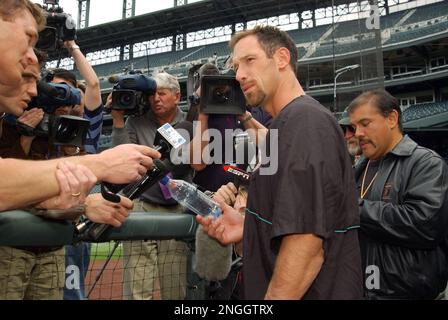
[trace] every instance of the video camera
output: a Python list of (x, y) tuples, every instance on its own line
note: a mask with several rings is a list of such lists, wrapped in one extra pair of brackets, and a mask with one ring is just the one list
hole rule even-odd
[(220, 74), (222, 75), (203, 75), (201, 79), (201, 89), (200, 108), (203, 113), (208, 114), (236, 114), (234, 115), (244, 114), (246, 110), (246, 100), (238, 82), (234, 75)]
[[(233, 70), (221, 70), (213, 64), (208, 63), (203, 65), (195, 65), (191, 67), (188, 74), (187, 89), (188, 100), (190, 109), (186, 119), (193, 121), (197, 116), (199, 110), (206, 114), (214, 114), (235, 115), (244, 114), (246, 110), (246, 100), (238, 82), (235, 77)], [(195, 93), (200, 83), (201, 88), (200, 97)]]
[(50, 139), (51, 143), (58, 145), (69, 145), (81, 147), (84, 145), (89, 125), (89, 121), (80, 117), (69, 115), (54, 115), (56, 109), (63, 106), (71, 106), (80, 104), (81, 100), (80, 90), (73, 88), (66, 84), (47, 83), (45, 80), (40, 80), (37, 85), (38, 91), (38, 95), (31, 100), (28, 109), (37, 108), (43, 109), (45, 113), (43, 119), (35, 129), (19, 122), (16, 123), (19, 133), (26, 136), (31, 136), (46, 137)]
[(70, 14), (64, 13), (62, 7), (59, 6), (59, 0), (44, 0), (44, 4), (43, 8), (47, 13), (47, 25), (39, 34), (39, 40), (36, 46), (39, 49), (48, 52), (53, 52), (58, 51), (63, 48), (63, 41), (76, 40), (76, 23)]
[[(193, 126), (191, 122), (186, 121), (182, 121), (173, 128), (169, 123), (162, 125), (157, 131), (153, 148), (161, 153), (161, 158), (153, 160), (152, 168), (148, 170), (146, 174), (143, 178), (136, 182), (125, 185), (116, 185), (104, 182), (101, 184), (101, 193), (103, 198), (111, 202), (118, 203), (121, 201), (120, 197), (118, 193), (132, 200), (137, 199), (143, 193), (174, 169), (176, 165), (173, 161), (179, 154), (177, 153), (171, 154), (171, 151), (182, 150), (181, 147), (187, 144), (187, 139), (191, 141), (193, 134)], [(77, 226), (78, 231), (82, 240), (98, 241), (104, 232), (110, 228), (110, 225), (95, 223), (88, 221)]]
[(33, 98), (29, 104), (29, 108), (33, 108), (37, 107), (43, 109), (45, 113), (53, 114), (57, 108), (63, 106), (76, 105), (80, 104), (81, 98), (80, 90), (72, 87), (70, 85), (63, 83), (58, 84), (46, 82), (45, 80), (42, 80), (37, 83), (38, 95)]
[(109, 82), (115, 83), (112, 93), (112, 109), (125, 111), (126, 116), (127, 115), (141, 116), (149, 110), (149, 104), (148, 97), (155, 94), (157, 87), (156, 81), (148, 76), (141, 74), (128, 74), (130, 75), (116, 76), (109, 77)]

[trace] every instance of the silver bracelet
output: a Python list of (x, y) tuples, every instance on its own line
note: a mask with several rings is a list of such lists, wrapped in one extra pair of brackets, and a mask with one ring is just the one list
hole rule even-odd
[(70, 54), (74, 51), (72, 50), (79, 49), (80, 51), (80, 47), (76, 44), (74, 44), (74, 45), (68, 48)]

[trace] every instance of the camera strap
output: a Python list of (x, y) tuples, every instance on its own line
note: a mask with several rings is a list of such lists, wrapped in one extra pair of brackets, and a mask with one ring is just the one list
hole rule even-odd
[(16, 127), (19, 134), (23, 136), (35, 136), (35, 128), (29, 126), (25, 124), (18, 121), (16, 121)]

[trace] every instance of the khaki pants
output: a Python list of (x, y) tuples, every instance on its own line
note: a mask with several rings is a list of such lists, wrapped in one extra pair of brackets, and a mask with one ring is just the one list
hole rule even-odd
[(35, 254), (29, 251), (8, 247), (0, 247), (0, 300), (20, 300), (24, 299), (29, 300), (62, 300), (65, 277), (65, 249), (63, 248), (51, 252)]
[[(149, 241), (123, 241), (124, 276), (123, 293), (123, 299), (142, 300), (150, 300), (155, 299), (155, 290), (158, 284), (160, 287), (160, 295), (162, 300), (180, 300), (185, 298), (186, 292), (186, 283), (187, 261), (188, 248), (185, 242), (173, 240), (151, 240)], [(164, 207), (140, 201), (135, 201), (133, 211), (142, 212), (182, 212), (181, 206), (173, 207)]]

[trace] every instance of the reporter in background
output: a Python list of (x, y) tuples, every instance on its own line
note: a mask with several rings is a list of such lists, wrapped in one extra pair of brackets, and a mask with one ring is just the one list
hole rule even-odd
[[(65, 41), (64, 46), (72, 57), (76, 66), (85, 82), (85, 86), (77, 81), (75, 74), (65, 69), (55, 69), (51, 71), (54, 76), (52, 83), (66, 83), (81, 90), (81, 101), (80, 105), (74, 106), (68, 106), (59, 109), (55, 112), (60, 115), (68, 114), (82, 117), (90, 122), (84, 147), (80, 150), (76, 147), (70, 147), (66, 146), (61, 148), (64, 154), (63, 156), (74, 155), (81, 152), (83, 154), (87, 153), (94, 154), (97, 152), (99, 138), (101, 133), (104, 107), (101, 98), (99, 80), (95, 72), (85, 57), (80, 48), (74, 41)], [(66, 265), (71, 270), (76, 267), (80, 275), (79, 287), (64, 287), (64, 299), (74, 300), (79, 299), (86, 299), (84, 289), (84, 281), (88, 268), (90, 260), (90, 250), (91, 244), (86, 242), (81, 242), (73, 246), (66, 246)], [(87, 197), (87, 207), (89, 212), (93, 212), (94, 207), (96, 211), (101, 212), (106, 209), (113, 211), (113, 204), (106, 200), (99, 194), (95, 194)], [(127, 199), (125, 204), (118, 204), (118, 211), (123, 209), (126, 213), (132, 207)], [(72, 277), (71, 273), (66, 273), (67, 279)], [(94, 217), (93, 221), (99, 222)]]
[[(232, 181), (233, 177), (225, 172), (222, 167), (225, 162), (225, 150), (226, 138), (225, 130), (230, 129), (234, 130), (239, 129), (252, 129), (252, 132), (256, 132), (256, 136), (251, 137), (258, 145), (259, 137), (263, 137), (268, 130), (247, 111), (242, 115), (209, 115), (205, 114), (199, 110), (199, 105), (194, 106), (195, 112), (191, 112), (191, 117), (195, 122), (195, 127), (194, 136), (191, 145), (191, 157), (193, 161), (192, 166), (197, 172), (193, 181), (204, 189), (214, 192), (223, 185)], [(218, 130), (221, 135), (223, 143), (221, 153), (223, 156), (219, 163), (207, 163), (207, 159), (204, 159), (202, 155), (208, 154), (209, 149), (209, 145), (214, 140), (207, 134), (209, 129), (213, 129)], [(201, 89), (200, 82), (203, 75), (219, 75), (219, 70), (213, 63), (206, 63), (198, 70), (199, 76), (199, 80), (196, 86), (196, 96), (200, 98)]]
[[(195, 131), (191, 147), (193, 163), (192, 167), (197, 171), (193, 181), (203, 189), (213, 192), (233, 181), (234, 177), (222, 169), (226, 159), (225, 146), (234, 141), (227, 141), (226, 130), (249, 130), (251, 140), (259, 143), (268, 130), (259, 122), (260, 118), (267, 121), (271, 118), (262, 110), (257, 110), (253, 115), (248, 111), (241, 115), (232, 115), (218, 114), (208, 115), (201, 112), (199, 104), (191, 106), (188, 119), (195, 120)], [(219, 299), (227, 299), (231, 297), (235, 281), (232, 275), (228, 275), (232, 258), (232, 246), (220, 246), (215, 239), (209, 238), (203, 235), (202, 227), (198, 226), (196, 233), (196, 259), (195, 270), (200, 277), (209, 281), (209, 288), (210, 296)], [(222, 157), (218, 163), (210, 163), (201, 156), (209, 152), (209, 144), (213, 143), (213, 138), (208, 135), (209, 129), (218, 131), (221, 135), (223, 145), (221, 151)], [(204, 76), (221, 74), (215, 63), (206, 63), (199, 68), (195, 94), (199, 101), (201, 94), (201, 81)], [(212, 281), (220, 281), (219, 284)], [(228, 67), (232, 66), (230, 61)]]
[(64, 41), (64, 46), (71, 55), (84, 83), (82, 84), (78, 81), (76, 87), (82, 91), (82, 98), (81, 105), (77, 106), (72, 110), (72, 114), (78, 115), (87, 119), (90, 123), (85, 145), (85, 151), (90, 154), (97, 153), (99, 138), (101, 134), (103, 118), (103, 112), (104, 108), (101, 97), (100, 82), (94, 70), (83, 54), (79, 46), (73, 41)]
[[(102, 129), (104, 107), (102, 103), (99, 80), (94, 70), (83, 54), (79, 46), (73, 41), (65, 41), (64, 46), (72, 57), (75, 65), (79, 72), (84, 82), (76, 81), (74, 74), (71, 80), (75, 80), (72, 84), (76, 87), (81, 90), (81, 101), (80, 105), (74, 106), (69, 112), (70, 114), (82, 117), (89, 121), (89, 125), (83, 151), (89, 154), (93, 154), (97, 153), (99, 139)], [(80, 242), (75, 245), (70, 245), (66, 246), (66, 268), (70, 267), (72, 271), (75, 266), (80, 273), (74, 273), (80, 275), (79, 287), (64, 287), (64, 300), (77, 300), (86, 299), (85, 292), (85, 281), (90, 261), (90, 253), (91, 243), (87, 242)], [(132, 202), (128, 199), (121, 199), (125, 203), (119, 204), (114, 204), (104, 199), (98, 192), (89, 196), (86, 201), (88, 210), (91, 214), (96, 213), (98, 217), (94, 217), (90, 216), (89, 219), (95, 222), (99, 222), (98, 219), (106, 212), (116, 213), (123, 211), (127, 217), (127, 211), (132, 208)], [(66, 74), (62, 69), (59, 75), (56, 71), (54, 82), (64, 82), (70, 80), (60, 76)], [(115, 226), (119, 226), (122, 222), (114, 218)], [(66, 280), (73, 276), (68, 272), (66, 272)]]
[(359, 144), (359, 140), (355, 134), (355, 130), (352, 126), (346, 109), (343, 113), (342, 118), (338, 122), (344, 134), (344, 139), (346, 140), (347, 148), (352, 160), (353, 166), (357, 163), (363, 153)]
[[(160, 241), (123, 241), (124, 261), (124, 282), (123, 295), (125, 299), (154, 299), (155, 280), (160, 279), (161, 299), (184, 299), (186, 292), (186, 265), (188, 249), (184, 242), (173, 240), (164, 240)], [(160, 73), (153, 76), (158, 86), (155, 94), (148, 97), (149, 111), (141, 116), (129, 116), (125, 123), (123, 111), (112, 109), (113, 124), (112, 139), (113, 146), (125, 143), (135, 143), (152, 147), (158, 128), (164, 124), (169, 123), (174, 126), (185, 119), (185, 114), (178, 106), (180, 99), (180, 87), (176, 78), (168, 73)], [(169, 196), (169, 192), (162, 184), (155, 184), (142, 194), (140, 198), (134, 202), (134, 212), (183, 212), (182, 207), (173, 199)], [(179, 165), (172, 172), (172, 178), (191, 181), (193, 172), (189, 165)], [(108, 106), (111, 102), (110, 96)]]
[[(19, 90), (18, 86), (21, 80), (22, 73), (29, 64), (37, 64), (37, 58), (34, 53), (33, 48), (37, 40), (38, 31), (45, 27), (45, 17), (43, 12), (39, 7), (28, 0), (5, 0), (0, 2), (0, 53), (0, 112), (0, 122), (4, 120), (2, 113), (7, 112), (16, 116), (21, 116), (27, 104), (13, 105), (6, 102), (8, 96), (16, 96)], [(2, 178), (0, 182), (0, 211), (21, 207), (37, 203), (58, 195), (60, 190), (55, 174), (59, 160), (32, 162), (13, 159), (0, 159), (0, 174)], [(128, 183), (141, 178), (152, 164), (152, 158), (161, 156), (158, 152), (144, 146), (126, 145), (114, 149), (108, 150), (98, 155), (92, 155), (80, 157), (73, 157), (68, 160), (73, 163), (86, 165), (100, 181), (107, 181), (113, 183)]]

